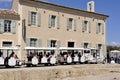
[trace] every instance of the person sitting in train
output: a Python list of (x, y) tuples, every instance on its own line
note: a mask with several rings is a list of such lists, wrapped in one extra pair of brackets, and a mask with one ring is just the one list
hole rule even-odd
[(78, 54), (79, 60), (80, 63), (81, 61), (81, 57), (82, 55), (80, 51)]
[(70, 63), (72, 63), (72, 58), (70, 54), (68, 54), (67, 61), (68, 65)]
[(55, 55), (51, 55), (53, 56), (50, 58), (50, 64), (53, 64), (51, 65), (56, 64), (56, 59)]
[(74, 62), (79, 62), (79, 59), (78, 54), (74, 54)]
[(32, 59), (32, 63), (33, 65), (37, 65), (39, 62), (38, 58), (38, 54), (36, 53), (35, 53)]
[(4, 65), (4, 59), (3, 54), (0, 50), (0, 65)]
[(15, 54), (13, 51), (9, 57), (8, 62), (9, 67), (10, 66), (15, 66), (18, 58), (16, 54)]
[(47, 62), (46, 52), (44, 52), (44, 54), (41, 60), (41, 63), (47, 63), (48, 61)]
[(64, 60), (66, 63), (67, 59), (67, 55), (68, 57), (67, 52), (62, 53), (64, 54)]

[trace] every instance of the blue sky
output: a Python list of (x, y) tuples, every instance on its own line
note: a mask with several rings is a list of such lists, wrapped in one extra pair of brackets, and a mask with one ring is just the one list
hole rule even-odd
[[(107, 44), (116, 45), (120, 45), (120, 34), (119, 36), (120, 30), (120, 19), (119, 21), (120, 17), (120, 9), (119, 11), (120, 4), (120, 0), (94, 0), (95, 2), (95, 10), (98, 14), (99, 13), (105, 14), (110, 16), (107, 20)], [(86, 10), (86, 5), (88, 1), (92, 1), (90, 0), (42, 0), (44, 1), (52, 3), (61, 5), (75, 8), (79, 9)], [(0, 8), (5, 9), (10, 9), (12, 0), (0, 0)]]

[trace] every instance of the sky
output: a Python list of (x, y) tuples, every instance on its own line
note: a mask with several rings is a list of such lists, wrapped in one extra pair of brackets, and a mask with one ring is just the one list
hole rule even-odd
[[(95, 12), (98, 13), (104, 14), (109, 16), (109, 17), (106, 22), (107, 28), (106, 32), (107, 32), (106, 38), (107, 40), (107, 44), (110, 45), (115, 45), (120, 46), (120, 8), (119, 10), (120, 4), (120, 0), (94, 0), (92, 1), (95, 1)], [(88, 2), (92, 0), (41, 0), (44, 1), (46, 1), (47, 2), (56, 4), (69, 7), (75, 8), (83, 10), (86, 10), (87, 1)], [(11, 8), (12, 0), (0, 0), (0, 9), (9, 9)]]

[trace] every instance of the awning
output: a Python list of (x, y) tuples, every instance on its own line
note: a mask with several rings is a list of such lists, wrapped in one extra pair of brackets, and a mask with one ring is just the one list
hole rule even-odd
[(26, 50), (56, 50), (58, 48), (48, 47), (25, 47)]
[(0, 47), (0, 50), (18, 50), (18, 47)]
[(115, 52), (119, 52), (120, 54), (120, 51), (116, 50), (112, 50), (114, 51), (110, 51), (114, 53)]
[(84, 48), (76, 48), (64, 47), (60, 47), (59, 50), (84, 50)]

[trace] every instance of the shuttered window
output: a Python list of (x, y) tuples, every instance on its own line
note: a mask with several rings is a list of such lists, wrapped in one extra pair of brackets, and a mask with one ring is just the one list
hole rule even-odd
[(0, 33), (11, 33), (15, 34), (16, 32), (16, 20), (2, 20), (1, 18), (0, 23)]
[(59, 23), (60, 19), (59, 16), (53, 15), (49, 15), (48, 27), (51, 28), (61, 29), (60, 28), (60, 24)]
[(72, 30), (76, 31), (77, 25), (76, 26), (76, 22), (77, 24), (76, 19), (71, 18), (67, 18), (67, 30), (70, 31), (68, 30)]
[(28, 26), (35, 25), (39, 27), (41, 26), (41, 14), (38, 12), (28, 11)]

